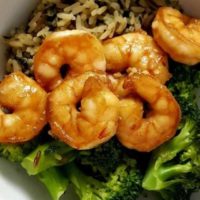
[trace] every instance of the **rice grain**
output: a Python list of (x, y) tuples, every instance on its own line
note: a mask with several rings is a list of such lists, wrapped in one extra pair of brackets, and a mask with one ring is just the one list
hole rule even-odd
[(14, 70), (21, 70), (28, 75), (32, 77), (33, 71), (32, 72), (33, 58), (43, 40), (50, 34), (55, 31), (76, 29), (83, 30), (90, 32), (101, 40), (104, 40), (125, 33), (131, 32), (142, 28), (148, 30), (155, 15), (155, 12), (159, 6), (168, 5), (178, 8), (178, 0), (173, 0), (169, 1), (165, 0), (78, 0), (71, 4), (70, 1), (66, 1), (56, 0), (40, 0), (38, 6), (32, 14), (29, 21), (28, 25), (14, 30), (11, 33), (5, 40), (10, 47), (9, 52), (9, 58), (7, 64), (7, 74)]

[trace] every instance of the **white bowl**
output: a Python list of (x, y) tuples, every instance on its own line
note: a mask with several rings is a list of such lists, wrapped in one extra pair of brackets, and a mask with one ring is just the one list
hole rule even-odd
[[(26, 173), (21, 167), (14, 164), (10, 162), (0, 158), (0, 200), (51, 200), (51, 199), (46, 189), (35, 177), (29, 177)], [(26, 21), (31, 12), (34, 8), (38, 1), (39, 0), (9, 0), (3, 1), (5, 0), (0, 0), (0, 35), (4, 35), (8, 32), (13, 28), (17, 27)], [(5, 61), (6, 62), (5, 54), (6, 49), (2, 41), (0, 39), (0, 78), (4, 72)], [(74, 200), (76, 199), (71, 190), (62, 199)]]
[[(3, 159), (0, 159), (0, 200), (51, 200), (49, 195), (43, 185), (38, 182), (34, 177), (31, 177), (26, 174), (23, 169), (18, 166)], [(8, 31), (26, 21), (30, 13), (34, 8), (38, 0), (9, 0), (3, 1), (5, 0), (0, 0), (0, 35), (5, 35)], [(0, 72), (0, 77), (3, 73), (6, 60), (5, 55), (5, 47), (0, 40), (0, 67), (1, 65)], [(70, 189), (62, 199), (74, 200), (77, 199), (74, 195)], [(199, 194), (194, 194), (191, 200), (199, 200), (200, 196)], [(149, 197), (148, 200), (154, 200), (154, 197)], [(191, 9), (186, 8), (186, 10), (191, 13)], [(185, 4), (184, 0), (181, 1)], [(199, 0), (192, 0), (197, 1)], [(139, 199), (142, 200), (143, 198)]]

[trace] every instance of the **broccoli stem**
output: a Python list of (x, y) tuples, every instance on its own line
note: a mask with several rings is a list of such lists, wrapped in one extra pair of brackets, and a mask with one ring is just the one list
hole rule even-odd
[(185, 164), (179, 164), (167, 167), (166, 166), (161, 168), (159, 171), (159, 176), (163, 181), (164, 179), (164, 181), (169, 179), (174, 176), (184, 173), (186, 173), (191, 172), (192, 168), (191, 162), (190, 164), (189, 162)]
[(22, 162), (21, 163), (22, 167), (26, 170), (29, 175), (35, 175), (50, 168), (55, 166), (59, 166), (64, 164), (70, 162), (75, 159), (76, 155), (77, 152), (73, 149), (65, 144), (58, 141), (53, 141), (37, 147), (34, 151), (24, 158)]
[(156, 190), (154, 191), (165, 189), (163, 188), (169, 187), (169, 186), (178, 182), (181, 182), (181, 179), (177, 178), (174, 178), (172, 181), (171, 178), (174, 177), (175, 177), (181, 174), (187, 173), (192, 171), (192, 166), (189, 162), (185, 164), (180, 164), (169, 166), (163, 166), (160, 168), (156, 170), (157, 169), (149, 169), (148, 174), (148, 175), (144, 177), (142, 185), (143, 187), (144, 188), (148, 190)]
[(68, 179), (60, 172), (57, 168), (53, 167), (54, 168), (50, 168), (38, 174), (37, 175), (36, 177), (38, 178), (40, 182), (42, 182), (48, 191), (52, 199), (53, 200), (59, 200), (60, 198), (64, 193), (67, 190), (69, 183)]
[[(159, 159), (160, 161), (161, 159), (163, 164), (163, 160), (168, 161), (175, 157), (176, 155), (188, 146), (193, 142), (193, 137), (191, 136), (195, 133), (193, 132), (194, 126), (194, 122), (190, 120), (189, 120), (183, 125), (185, 126), (181, 129), (180, 133), (171, 140), (163, 145), (158, 149), (157, 149), (155, 153), (154, 151), (153, 160), (157, 160), (157, 166), (159, 163)], [(161, 153), (162, 151), (162, 155)]]
[(94, 186), (100, 185), (100, 182), (97, 181), (91, 177), (88, 176), (81, 172), (78, 168), (74, 163), (70, 163), (66, 165), (64, 169), (67, 176), (73, 185), (74, 190), (81, 200), (98, 200), (94, 196), (89, 185), (96, 185)]
[(155, 151), (152, 159), (147, 170), (142, 184), (143, 188), (147, 189), (148, 190), (153, 190), (157, 191), (165, 188), (168, 187), (173, 184), (181, 181), (180, 179), (175, 176), (177, 176), (181, 174), (184, 174), (192, 171), (192, 166), (190, 162), (184, 163), (179, 163), (177, 164), (173, 163), (173, 159), (177, 157), (176, 156), (193, 142), (194, 126), (195, 128), (194, 123), (192, 120), (188, 120), (182, 128), (179, 134), (176, 136), (171, 140), (163, 145), (158, 149)]

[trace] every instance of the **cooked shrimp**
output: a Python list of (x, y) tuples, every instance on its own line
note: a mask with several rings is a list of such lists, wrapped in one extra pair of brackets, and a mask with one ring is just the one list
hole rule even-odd
[[(20, 72), (16, 72), (6, 76), (0, 84), (0, 108), (1, 106), (0, 113), (0, 143), (17, 143), (27, 141), (38, 135), (40, 131), (46, 123), (46, 103), (47, 95), (45, 91), (33, 80), (26, 76)], [(3, 112), (8, 109), (11, 112)]]
[(119, 99), (120, 100), (119, 105), (119, 117), (117, 133), (118, 131), (120, 132), (125, 130), (129, 130), (134, 126), (136, 122), (142, 118), (143, 114), (143, 102), (136, 96), (135, 96), (130, 88), (124, 88), (124, 85), (126, 78), (127, 77), (119, 74), (110, 75), (108, 76), (110, 81), (111, 81), (111, 88), (114, 93)]
[(117, 132), (118, 138), (120, 134), (125, 133), (126, 133), (126, 131), (130, 132), (130, 131), (135, 125), (141, 119), (143, 115), (143, 103), (140, 98), (134, 97), (127, 97), (120, 100), (119, 113), (120, 118), (119, 121)]
[(50, 94), (48, 98), (48, 105), (47, 107), (48, 117), (52, 130), (52, 134), (56, 137), (63, 141), (74, 148), (79, 149), (89, 149), (95, 147), (100, 144), (108, 140), (115, 135), (117, 127), (118, 121), (118, 105), (119, 101), (117, 97), (108, 89), (107, 84), (107, 78), (103, 75), (99, 75), (95, 73), (91, 72), (87, 72), (80, 75), (66, 80), (54, 90)]
[(109, 39), (103, 42), (104, 51), (107, 63), (107, 71), (116, 72), (121, 72), (129, 68), (132, 72), (138, 71), (151, 74), (159, 79), (164, 84), (171, 76), (168, 70), (168, 62), (166, 54), (160, 49), (154, 41), (152, 37), (148, 36), (143, 30), (139, 32), (135, 32), (116, 37), (112, 39)]
[(161, 7), (157, 12), (155, 19), (152, 25), (153, 33), (154, 38), (161, 48), (168, 53), (173, 60), (189, 65), (193, 65), (200, 62), (200, 43), (199, 39), (200, 33), (200, 19), (195, 19), (182, 14), (181, 12), (175, 9), (168, 7)]
[(123, 87), (126, 76), (125, 76), (121, 74), (115, 74), (111, 75), (108, 75), (108, 76), (110, 83), (110, 87), (113, 93), (120, 99), (124, 98), (128, 96), (130, 92), (128, 89), (126, 89)]
[(150, 110), (148, 113), (145, 113), (146, 117), (143, 117), (143, 110), (140, 101), (136, 101), (135, 105), (132, 105), (133, 109), (135, 106), (136, 117), (135, 115), (134, 121), (130, 122), (129, 117), (129, 113), (127, 113), (127, 109), (121, 110), (121, 115), (124, 119), (127, 118), (127, 120), (124, 126), (120, 125), (117, 131), (117, 136), (119, 140), (122, 144), (128, 148), (137, 150), (139, 151), (148, 152), (156, 148), (163, 143), (173, 137), (176, 132), (177, 127), (179, 123), (181, 113), (179, 105), (173, 96), (168, 89), (154, 78), (148, 75), (141, 74), (137, 74), (129, 77), (125, 80), (124, 87), (131, 89), (134, 94), (138, 96), (149, 104)]
[(34, 58), (34, 74), (37, 81), (40, 85), (48, 91), (50, 91), (59, 85), (63, 80), (62, 76), (60, 71), (62, 66), (65, 64), (69, 65), (69, 69), (67, 69), (69, 74), (79, 74), (88, 71), (105, 71), (106, 63), (102, 45), (96, 37), (89, 33), (84, 31), (76, 30), (71, 31), (67, 30), (68, 31), (56, 32), (45, 39)]

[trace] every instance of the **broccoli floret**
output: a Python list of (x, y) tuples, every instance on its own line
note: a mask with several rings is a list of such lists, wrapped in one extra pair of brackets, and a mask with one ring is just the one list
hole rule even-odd
[[(62, 195), (67, 189), (69, 181), (68, 181), (67, 177), (62, 174), (59, 168), (53, 167), (65, 162), (63, 161), (68, 158), (68, 159), (72, 158), (70, 152), (72, 149), (66, 145), (62, 143), (57, 141), (51, 142), (50, 141), (44, 144), (42, 143), (47, 140), (40, 137), (30, 141), (23, 144), (0, 144), (0, 156), (9, 160), (13, 162), (22, 163), (27, 173), (31, 174), (35, 174), (39, 181), (41, 181), (47, 189), (49, 193), (53, 200), (59, 200)], [(39, 153), (40, 149), (42, 151)], [(64, 157), (61, 156), (66, 156)]]
[(154, 153), (154, 154), (144, 178), (143, 183), (143, 187), (148, 190), (154, 190), (158, 191), (166, 188), (176, 183), (184, 183), (185, 187), (188, 183), (192, 186), (193, 184), (196, 185), (196, 180), (190, 177), (192, 174), (198, 177), (200, 177), (200, 161), (200, 147), (198, 147), (199, 139), (199, 131), (196, 126), (196, 122), (188, 119), (185, 123), (183, 127), (181, 128), (181, 132), (171, 140), (163, 145), (158, 149)]
[(167, 86), (171, 91), (179, 103), (181, 107), (183, 121), (185, 117), (186, 119), (188, 115), (195, 120), (197, 119), (198, 120), (200, 112), (198, 108), (197, 101), (198, 97), (196, 94), (196, 89), (200, 87), (200, 70), (196, 69), (200, 66), (197, 66), (192, 68), (189, 66), (184, 65), (171, 61), (170, 64), (170, 70), (173, 76), (172, 77)]
[(21, 163), (22, 167), (26, 170), (29, 175), (35, 175), (51, 167), (53, 167), (63, 165), (68, 162), (70, 162), (76, 158), (77, 152), (77, 151), (67, 145), (66, 144), (59, 141), (52, 141), (39, 146), (32, 152), (23, 159)]
[(121, 163), (123, 159), (123, 155), (125, 150), (123, 146), (120, 144), (116, 138), (112, 138), (111, 140), (103, 144), (96, 148), (79, 152), (79, 155), (77, 159), (78, 163), (84, 166), (89, 171), (93, 171), (94, 175), (100, 177), (98, 178), (102, 178), (106, 177), (115, 170), (116, 166), (117, 166)]
[(37, 146), (36, 142), (34, 140), (32, 141), (21, 144), (0, 144), (0, 157), (4, 158), (12, 162), (15, 162), (20, 163), (24, 158), (27, 155)]
[(23, 154), (26, 155), (22, 157), (21, 164), (26, 171), (29, 175), (35, 175), (38, 179), (46, 188), (50, 195), (52, 199), (53, 200), (59, 200), (60, 198), (68, 188), (69, 182), (67, 177), (63, 175), (59, 168), (55, 167), (65, 163), (71, 159), (73, 160), (73, 156), (75, 155), (75, 150), (63, 143), (58, 141), (50, 141), (43, 144), (36, 146), (35, 147), (32, 151), (28, 151), (29, 154)]
[(22, 147), (18, 145), (6, 144), (0, 144), (0, 157), (2, 157), (12, 162), (21, 162), (25, 156), (22, 148), (20, 148)]
[(142, 176), (138, 169), (136, 168), (136, 164), (135, 160), (131, 159), (132, 160), (127, 160), (127, 163), (121, 164), (117, 167), (115, 171), (108, 177), (107, 181), (99, 181), (99, 180), (87, 175), (82, 171), (73, 163), (71, 163), (65, 166), (65, 170), (68, 177), (75, 191), (81, 200), (136, 200), (139, 195), (141, 194), (142, 188), (141, 186)]
[(35, 138), (27, 142), (26, 142), (19, 144), (0, 144), (0, 157), (4, 158), (12, 162), (15, 162), (20, 163), (24, 158), (26, 156), (35, 149), (38, 145), (38, 144), (42, 144), (47, 141), (49, 140), (49, 136), (45, 133), (48, 131), (49, 127), (47, 126), (45, 126), (39, 135)]
[(161, 190), (160, 193), (160, 199), (165, 200), (190, 200), (191, 194), (192, 194), (192, 190), (187, 189), (183, 187), (179, 184), (180, 185), (174, 185), (174, 186), (167, 189)]
[(190, 68), (186, 66), (181, 66), (180, 64), (176, 64), (173, 69), (173, 77), (171, 81), (168, 85), (174, 95), (177, 99), (181, 107), (182, 111), (182, 120), (176, 135), (175, 137), (154, 151), (148, 168), (144, 177), (142, 185), (144, 189), (156, 191), (160, 192), (165, 200), (170, 200), (170, 195), (173, 196), (174, 191), (174, 196), (178, 196), (177, 187), (181, 188), (182, 194), (186, 194), (179, 199), (189, 199), (190, 194), (200, 189), (200, 145), (199, 147), (200, 139), (200, 131), (199, 127), (200, 121), (200, 111), (197, 104), (197, 97), (194, 91), (196, 88), (200, 87), (200, 72), (195, 68)]

